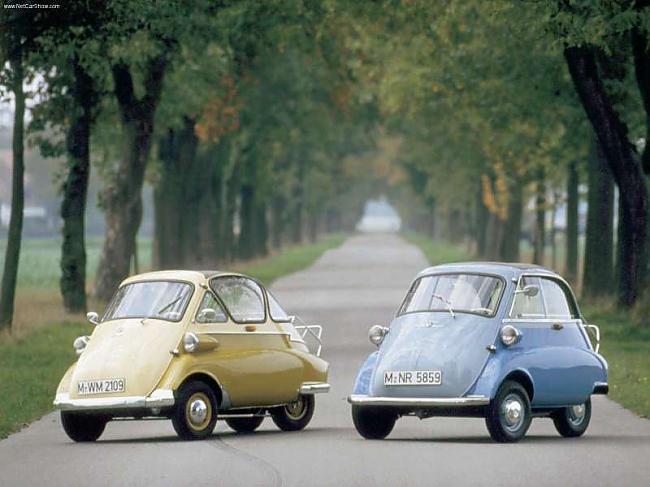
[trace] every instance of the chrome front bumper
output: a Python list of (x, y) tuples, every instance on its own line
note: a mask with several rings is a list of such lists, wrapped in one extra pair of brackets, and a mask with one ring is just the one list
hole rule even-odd
[(299, 390), (300, 394), (308, 394), (325, 393), (329, 392), (330, 388), (330, 384), (322, 382), (307, 382), (302, 384)]
[(410, 397), (406, 398), (394, 397), (376, 397), (364, 395), (349, 395), (348, 402), (354, 405), (367, 406), (383, 406), (406, 407), (428, 407), (432, 408), (437, 407), (475, 407), (488, 405), (490, 401), (488, 397), (482, 396), (453, 397), (451, 398), (414, 398)]
[(57, 394), (53, 403), (54, 407), (61, 410), (100, 410), (123, 409), (158, 408), (173, 406), (175, 402), (173, 390), (157, 389), (149, 396), (133, 396), (111, 397), (93, 398), (71, 399), (68, 393), (61, 393)]

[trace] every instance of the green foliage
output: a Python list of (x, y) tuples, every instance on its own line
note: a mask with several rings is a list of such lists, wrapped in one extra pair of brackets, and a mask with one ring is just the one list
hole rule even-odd
[[(61, 270), (60, 269), (61, 246), (59, 238), (47, 238), (43, 239), (27, 239), (23, 241), (20, 258), (17, 284), (19, 292), (28, 292), (32, 290), (53, 290), (58, 288)], [(99, 260), (103, 240), (98, 238), (91, 238), (86, 240), (87, 247), (88, 277), (93, 278)], [(151, 265), (151, 239), (138, 239), (138, 248), (139, 265), (144, 269), (149, 269)], [(0, 252), (3, 253), (6, 245), (6, 240), (0, 238)]]
[(634, 326), (634, 319), (630, 312), (623, 311), (612, 306), (600, 305), (583, 306), (583, 313), (588, 321), (597, 325), (601, 328), (601, 346), (600, 353), (608, 360), (610, 390), (609, 397), (618, 402), (625, 407), (646, 418), (650, 417), (650, 355), (648, 351), (650, 347), (650, 326)]
[(41, 329), (26, 337), (18, 339), (0, 338), (0, 382), (3, 386), (3, 393), (0, 397), (0, 439), (50, 410), (58, 382), (70, 365), (74, 362), (76, 357), (72, 348), (72, 342), (78, 336), (90, 333), (90, 324), (60, 323)]

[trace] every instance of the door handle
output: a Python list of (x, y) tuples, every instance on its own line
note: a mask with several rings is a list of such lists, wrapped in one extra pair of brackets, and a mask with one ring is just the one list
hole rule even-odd
[(556, 331), (562, 330), (564, 327), (565, 326), (561, 323), (555, 323), (551, 326), (551, 330), (552, 329)]
[(252, 332), (256, 331), (256, 326), (254, 325), (245, 325), (245, 330), (248, 332)]

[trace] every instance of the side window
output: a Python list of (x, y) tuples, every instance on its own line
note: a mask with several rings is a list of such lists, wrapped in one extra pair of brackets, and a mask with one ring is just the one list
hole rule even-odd
[(517, 294), (515, 294), (513, 306), (510, 314), (510, 318), (525, 318), (538, 319), (545, 318), (545, 312), (543, 299), (541, 290), (534, 296), (527, 296), (522, 292), (525, 286), (529, 285), (540, 286), (540, 279), (536, 277), (522, 277), (519, 282), (519, 285), (517, 289)]
[(196, 322), (201, 324), (218, 323), (223, 323), (227, 321), (227, 315), (217, 300), (212, 293), (206, 292), (203, 297), (196, 316)]
[(546, 305), (547, 315), (548, 318), (570, 319), (574, 317), (574, 314), (567, 298), (567, 294), (561, 285), (557, 282), (551, 279), (542, 278), (541, 281), (543, 294)]
[(290, 318), (289, 316), (280, 305), (273, 295), (267, 290), (267, 298), (268, 298), (270, 314), (272, 319), (277, 322), (289, 322)]
[(234, 320), (241, 323), (246, 322), (257, 322), (265, 320), (265, 312), (263, 294), (259, 285), (250, 279), (237, 276), (230, 276), (226, 277), (219, 277), (212, 280), (210, 284), (213, 290), (221, 300)]

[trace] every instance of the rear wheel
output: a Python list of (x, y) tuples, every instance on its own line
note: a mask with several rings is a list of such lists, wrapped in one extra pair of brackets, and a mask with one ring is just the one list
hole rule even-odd
[(516, 442), (524, 437), (532, 421), (530, 402), (527, 392), (518, 382), (512, 381), (506, 381), (501, 385), (494, 399), (490, 403), (486, 417), (486, 424), (491, 437), (498, 442)]
[(215, 395), (212, 389), (206, 383), (199, 381), (191, 381), (181, 387), (178, 392), (177, 396), (177, 400), (172, 418), (172, 423), (175, 430), (179, 437), (186, 440), (194, 440), (206, 438), (212, 434), (217, 420), (217, 403)]
[(352, 417), (356, 429), (361, 436), (367, 439), (383, 439), (388, 436), (394, 427), (397, 418), (396, 414), (389, 410), (380, 408), (373, 407), (353, 406), (352, 407)]
[(100, 415), (76, 413), (65, 411), (61, 411), (61, 420), (63, 428), (69, 438), (76, 442), (89, 442), (96, 441), (104, 431), (106, 425), (110, 418)]
[(254, 431), (260, 426), (264, 419), (264, 416), (251, 416), (253, 417), (233, 418), (225, 419), (228, 426), (237, 432), (244, 433), (249, 433)]
[(578, 437), (584, 434), (589, 425), (591, 416), (591, 402), (589, 398), (585, 403), (564, 408), (556, 412), (551, 415), (556, 429), (563, 437)]
[(304, 429), (310, 421), (313, 415), (315, 407), (315, 400), (313, 395), (304, 395), (300, 394), (297, 400), (284, 406), (271, 409), (270, 413), (274, 422), (281, 430), (288, 431), (295, 431)]

